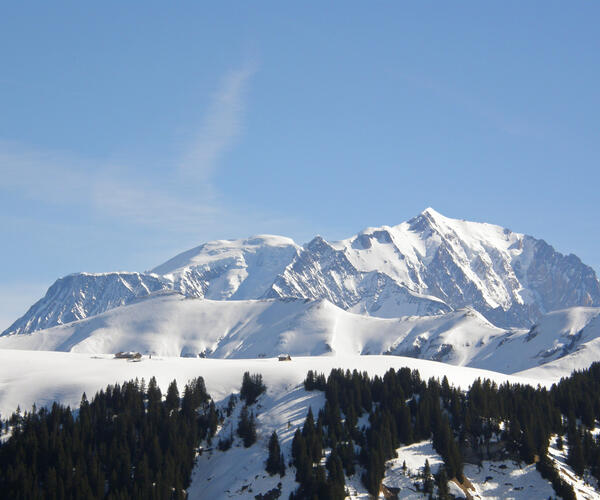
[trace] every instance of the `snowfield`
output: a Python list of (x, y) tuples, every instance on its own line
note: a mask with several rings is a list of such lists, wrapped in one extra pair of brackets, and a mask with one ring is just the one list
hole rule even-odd
[(293, 357), (292, 362), (280, 362), (275, 359), (234, 359), (230, 360), (170, 357), (145, 356), (140, 363), (116, 358), (110, 355), (14, 350), (0, 349), (0, 413), (8, 416), (19, 404), (22, 409), (29, 409), (34, 402), (38, 407), (57, 401), (78, 407), (83, 391), (90, 398), (99, 390), (109, 384), (143, 377), (147, 381), (154, 375), (164, 392), (172, 380), (176, 379), (181, 389), (192, 378), (203, 375), (209, 392), (216, 402), (240, 389), (243, 372), (262, 373), (270, 397), (284, 397), (304, 380), (307, 372), (311, 369), (327, 374), (334, 368), (355, 369), (368, 372), (371, 376), (384, 374), (388, 369), (406, 367), (418, 370), (424, 380), (431, 377), (442, 378), (445, 374), (451, 383), (461, 387), (468, 387), (476, 378), (488, 378), (499, 383), (506, 381), (526, 383), (537, 385), (538, 380), (516, 377), (484, 370), (452, 366), (437, 362), (393, 356), (351, 356)]
[(31, 333), (0, 336), (0, 349), (41, 350), (101, 354), (113, 354), (120, 351), (138, 351), (143, 354), (171, 357), (247, 358), (274, 357), (281, 353), (288, 353), (294, 356), (344, 356), (388, 354), (440, 361), (458, 366), (467, 366), (507, 373), (534, 370), (523, 374), (528, 378), (559, 379), (600, 359), (600, 308), (572, 308), (547, 314), (531, 330), (505, 330), (495, 327), (481, 313), (469, 308), (432, 316), (414, 316), (386, 319), (350, 313), (325, 300), (286, 299), (218, 301), (186, 297), (174, 292), (155, 294), (128, 305), (116, 308), (86, 319)]
[(554, 498), (556, 494), (550, 483), (541, 477), (534, 464), (527, 465), (512, 461), (500, 461), (494, 462), (484, 461), (481, 466), (465, 464), (464, 473), (474, 487), (468, 490), (473, 499), (492, 500), (512, 499), (521, 500)]

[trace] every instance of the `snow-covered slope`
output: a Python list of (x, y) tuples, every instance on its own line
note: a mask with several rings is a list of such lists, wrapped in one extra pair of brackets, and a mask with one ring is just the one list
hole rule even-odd
[(131, 350), (163, 356), (205, 356), (219, 358), (235, 358), (272, 357), (284, 352), (294, 356), (378, 354), (406, 355), (464, 365), (477, 353), (478, 346), (504, 334), (475, 311), (461, 310), (438, 316), (386, 319), (364, 316), (347, 312), (324, 300), (289, 299), (285, 300), (219, 301), (186, 298), (175, 293), (151, 297), (84, 320), (24, 335), (11, 335), (0, 338), (0, 349), (26, 349), (66, 351), (92, 353), (112, 353)]
[[(272, 357), (284, 352), (293, 356), (370, 355), (384, 354), (442, 361), (453, 365), (483, 368), (505, 373), (513, 373), (531, 369), (546, 370), (548, 374), (542, 378), (557, 378), (568, 375), (572, 370), (585, 368), (600, 358), (600, 308), (574, 308), (550, 313), (529, 330), (503, 330), (494, 326), (475, 310), (463, 309), (435, 316), (412, 316), (400, 318), (375, 318), (345, 311), (325, 300), (309, 300), (305, 299), (216, 301), (190, 298), (172, 292), (155, 295), (83, 320), (24, 335), (9, 335), (0, 338), (0, 349), (54, 350), (98, 354), (132, 350), (162, 356), (204, 356), (214, 358), (241, 358)], [(528, 377), (538, 376), (529, 372)]]
[[(34, 402), (39, 408), (55, 401), (71, 405), (79, 405), (83, 391), (90, 397), (108, 384), (144, 377), (147, 382), (153, 375), (164, 392), (174, 378), (181, 389), (193, 377), (204, 376), (208, 392), (217, 401), (240, 389), (243, 372), (259, 373), (263, 375), (268, 395), (277, 398), (297, 399), (297, 394), (290, 396), (290, 391), (304, 380), (308, 369), (328, 374), (333, 368), (355, 369), (368, 372), (371, 376), (382, 375), (391, 368), (408, 367), (419, 371), (423, 379), (446, 375), (451, 383), (461, 387), (467, 387), (477, 378), (488, 378), (499, 384), (506, 381), (537, 385), (538, 381), (477, 369), (450, 366), (437, 362), (392, 356), (347, 356), (296, 357), (290, 362), (279, 362), (275, 359), (194, 359), (161, 357), (143, 358), (141, 363), (115, 359), (110, 356), (58, 352), (11, 350), (0, 349), (0, 413), (6, 417), (19, 405), (23, 409), (29, 409)], [(304, 419), (307, 411), (298, 414)], [(301, 396), (296, 403), (302, 404)]]
[(26, 333), (98, 314), (155, 291), (174, 290), (191, 297), (202, 297), (217, 300), (273, 298), (295, 298), (326, 299), (344, 309), (367, 315), (389, 318), (411, 315), (433, 315), (466, 307), (477, 310), (496, 326), (528, 328), (546, 312), (576, 306), (600, 306), (600, 284), (593, 270), (573, 255), (561, 255), (543, 241), (496, 226), (447, 218), (430, 208), (409, 221), (393, 227), (370, 228), (349, 239), (331, 243), (318, 236), (303, 248), (287, 238), (276, 236), (259, 236), (243, 240), (221, 240), (207, 243), (177, 256), (147, 273), (75, 274), (57, 281), (43, 298), (2, 334)]
[(539, 322), (528, 331), (513, 331), (497, 337), (480, 349), (468, 365), (500, 371), (508, 370), (512, 373), (525, 370), (544, 370), (557, 376), (567, 376), (574, 370), (588, 367), (591, 363), (600, 359), (600, 308), (575, 307), (550, 313), (542, 317)]

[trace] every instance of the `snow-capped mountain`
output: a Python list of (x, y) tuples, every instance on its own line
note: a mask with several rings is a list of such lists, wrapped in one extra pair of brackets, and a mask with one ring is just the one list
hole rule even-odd
[(220, 300), (258, 298), (266, 292), (275, 278), (289, 263), (300, 248), (289, 238), (267, 235), (241, 240), (209, 242), (178, 255), (147, 273), (116, 272), (100, 274), (76, 273), (57, 280), (49, 289), (45, 297), (34, 304), (27, 312), (1, 335), (27, 333), (93, 316), (125, 304), (154, 292), (175, 290), (187, 296)]
[(543, 241), (490, 224), (470, 222), (448, 218), (429, 208), (414, 218), (399, 225), (368, 229), (346, 240), (331, 243), (318, 236), (303, 248), (284, 236), (261, 236), (240, 240), (209, 242), (179, 255), (147, 273), (74, 274), (58, 280), (44, 297), (2, 334), (27, 333), (95, 315), (158, 291), (177, 291), (187, 296), (220, 300), (242, 300), (266, 298), (292, 298), (326, 299), (345, 310), (377, 317), (392, 318), (410, 315), (429, 316), (467, 307), (477, 310), (496, 326), (528, 328), (546, 312), (577, 306), (600, 306), (600, 284), (593, 270), (573, 255), (563, 256)]
[[(415, 296), (434, 296), (452, 308), (473, 307), (496, 325), (504, 327), (527, 327), (534, 323), (543, 313), (572, 306), (600, 306), (600, 285), (593, 269), (585, 265), (574, 255), (564, 256), (543, 241), (490, 224), (470, 222), (447, 218), (429, 208), (418, 216), (397, 226), (368, 229), (349, 239), (329, 244), (320, 238), (315, 239), (276, 280), (269, 296), (327, 297), (341, 307), (350, 308), (354, 305), (345, 299), (348, 293), (352, 294), (357, 288), (351, 277), (373, 272), (381, 273)], [(376, 307), (363, 311), (374, 315), (389, 316), (389, 308), (379, 315)], [(427, 314), (435, 311), (429, 306), (409, 314)], [(359, 290), (361, 298), (368, 294)], [(376, 291), (372, 286), (367, 293)]]

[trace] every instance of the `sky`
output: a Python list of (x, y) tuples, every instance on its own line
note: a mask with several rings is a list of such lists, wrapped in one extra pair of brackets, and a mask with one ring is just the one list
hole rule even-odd
[(399, 224), (430, 206), (446, 216), (493, 223), (546, 240), (562, 253), (574, 253), (599, 272), (600, 226), (598, 204), (600, 144), (600, 3), (539, 1), (471, 2), (176, 2), (56, 2), (7, 2), (0, 20), (0, 332), (25, 311), (56, 278), (77, 271), (148, 270), (182, 251), (209, 240), (269, 233), (288, 235), (303, 244), (317, 234), (333, 240), (347, 237), (367, 227)]

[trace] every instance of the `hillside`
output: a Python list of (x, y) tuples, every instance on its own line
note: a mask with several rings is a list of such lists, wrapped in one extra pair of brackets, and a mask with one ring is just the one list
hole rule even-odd
[(567, 375), (574, 369), (585, 368), (596, 359), (600, 336), (600, 308), (573, 308), (548, 314), (529, 330), (503, 330), (492, 325), (479, 313), (471, 309), (464, 309), (434, 316), (414, 316), (389, 319), (366, 316), (345, 311), (325, 300), (310, 300), (302, 299), (217, 301), (187, 298), (177, 293), (155, 295), (83, 320), (25, 335), (0, 336), (0, 349), (61, 351), (94, 354), (113, 354), (120, 351), (135, 351), (156, 356), (171, 356), (221, 358), (272, 358), (283, 352), (298, 356), (347, 356), (384, 354), (440, 361), (454, 365), (483, 368), (505, 373), (515, 373), (549, 363), (554, 366), (552, 377)]

